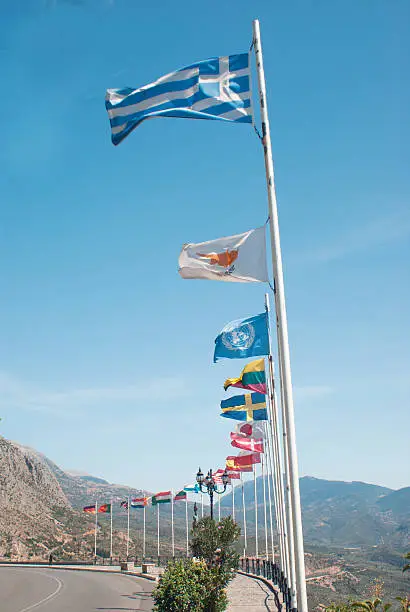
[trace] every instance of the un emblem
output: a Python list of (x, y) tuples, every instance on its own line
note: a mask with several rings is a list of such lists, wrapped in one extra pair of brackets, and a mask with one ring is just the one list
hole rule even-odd
[(223, 331), (221, 339), (224, 346), (229, 350), (244, 350), (248, 349), (253, 345), (255, 337), (255, 330), (253, 325), (249, 323), (244, 324), (237, 328), (237, 322), (232, 322)]

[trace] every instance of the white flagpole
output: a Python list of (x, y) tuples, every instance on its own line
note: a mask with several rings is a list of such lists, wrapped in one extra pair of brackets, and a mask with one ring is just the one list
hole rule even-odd
[(264, 520), (265, 547), (265, 556), (267, 560), (269, 559), (268, 542), (268, 537), (267, 514), (267, 504), (266, 491), (265, 468), (265, 458), (264, 454), (261, 454), (261, 468), (262, 472), (263, 494)]
[(278, 216), (274, 180), (274, 172), (267, 105), (266, 88), (260, 34), (259, 20), (253, 20), (253, 41), (256, 57), (262, 126), (262, 133), (268, 196), (273, 269), (275, 286), (275, 299), (279, 341), (282, 349), (282, 377), (281, 384), (283, 389), (284, 403), (285, 423), (288, 439), (289, 465), (289, 483), (292, 505), (297, 587), (299, 612), (308, 612), (304, 557), (304, 551), (299, 482), (299, 476), (297, 454), (291, 374), (289, 345), (283, 275)]
[[(286, 494), (287, 508), (286, 516), (287, 522), (289, 556), (291, 575), (291, 585), (294, 584), (296, 589), (296, 573), (295, 552), (293, 532), (293, 516), (292, 501), (290, 493), (289, 480), (289, 458), (287, 434), (285, 425), (284, 405), (283, 392), (281, 387), (282, 424), (283, 422), (283, 443), (285, 472), (285, 481), (284, 486)], [(282, 379), (282, 364), (281, 366), (282, 354), (281, 347), (279, 342), (278, 351), (279, 371), (280, 379)], [(296, 591), (294, 594), (296, 600)]]
[(174, 559), (175, 554), (174, 537), (174, 493), (171, 489), (171, 528), (172, 548), (172, 556)]
[(242, 472), (240, 472), (241, 485), (242, 491), (242, 502), (243, 512), (244, 534), (244, 557), (246, 557), (247, 549), (247, 535), (246, 514), (246, 509), (244, 491), (244, 484), (243, 479)]
[(110, 559), (112, 562), (113, 554), (113, 507), (112, 498), (110, 501)]
[[(283, 463), (279, 439), (279, 422), (277, 402), (276, 394), (274, 391), (272, 404), (273, 418), (273, 425), (275, 433), (273, 444), (276, 466), (276, 470), (278, 475), (277, 480), (277, 485), (279, 504), (281, 516), (281, 523), (282, 537), (284, 556), (284, 570), (289, 582), (289, 586), (290, 586), (292, 574), (291, 565), (291, 559), (289, 555), (289, 548), (287, 523), (283, 481), (284, 474), (283, 469)], [(270, 360), (270, 366), (272, 370), (271, 376), (273, 381), (273, 362), (271, 357)], [(272, 388), (274, 388), (274, 384), (272, 381)], [(295, 586), (295, 581), (293, 583)]]
[[(274, 466), (275, 482), (275, 488), (277, 507), (277, 515), (279, 539), (281, 548), (281, 562), (282, 568), (288, 580), (288, 586), (295, 585), (295, 579), (292, 583), (292, 564), (294, 565), (293, 558), (289, 554), (287, 521), (286, 516), (286, 509), (283, 484), (283, 465), (279, 439), (279, 419), (276, 392), (275, 387), (271, 335), (270, 326), (268, 321), (268, 332), (270, 351), (268, 358), (268, 370), (269, 392), (268, 397), (269, 403), (272, 445), (272, 450)], [(265, 303), (266, 311), (269, 317), (270, 308), (269, 301), (269, 295), (265, 293)]]
[[(266, 426), (267, 430), (267, 438), (270, 462), (271, 464), (271, 476), (274, 499), (276, 520), (279, 545), (279, 557), (281, 567), (287, 577), (286, 555), (284, 542), (283, 517), (283, 509), (281, 503), (280, 488), (281, 472), (280, 467), (278, 462), (279, 456), (277, 444), (278, 437), (276, 429), (277, 425), (275, 418), (274, 397), (273, 387), (274, 383), (270, 367), (270, 362), (268, 359), (268, 367), (267, 388), (268, 392), (267, 397), (268, 414), (269, 418), (268, 422)], [(269, 344), (270, 342), (270, 332), (268, 328), (269, 336)]]
[(233, 479), (231, 480), (232, 484), (232, 518), (235, 522), (235, 479)]
[(259, 557), (258, 542), (258, 509), (257, 488), (256, 469), (256, 465), (254, 465), (253, 473), (254, 481), (254, 492), (255, 514), (255, 555), (257, 559)]
[(157, 555), (158, 559), (160, 555), (160, 517), (159, 506), (160, 506), (157, 502)]
[(130, 528), (130, 497), (128, 497), (127, 500), (127, 537), (126, 554), (127, 560), (128, 562), (129, 552), (129, 548)]
[(203, 518), (204, 512), (203, 498), (203, 494), (201, 490), (201, 518)]
[(218, 496), (218, 521), (222, 520), (221, 519), (221, 513), (220, 500), (221, 496), (219, 494)]
[(267, 425), (265, 421), (265, 438), (267, 445), (267, 460), (266, 464), (268, 496), (269, 506), (269, 515), (270, 535), (271, 545), (272, 561), (275, 562), (275, 555), (274, 544), (273, 529), (272, 506), (271, 488), (272, 480), (271, 468), (270, 451), (270, 442), (268, 438), (268, 434)]
[(97, 530), (98, 520), (97, 522), (98, 517), (98, 513), (97, 500), (95, 503), (95, 525), (94, 552), (94, 557), (96, 562), (97, 556)]
[[(272, 513), (272, 492), (273, 494), (273, 501), (275, 512), (275, 516), (278, 517), (278, 512), (276, 491), (274, 479), (274, 474), (272, 468), (273, 462), (272, 455), (271, 440), (269, 436), (268, 424), (265, 421), (265, 437), (267, 444), (267, 462), (268, 484), (269, 512), (271, 545), (272, 555), (272, 561), (275, 562), (274, 533)], [(279, 547), (279, 555), (281, 560), (282, 551), (281, 544)], [(279, 532), (279, 525), (278, 527), (278, 534)]]
[[(278, 474), (278, 492), (282, 514), (281, 521), (283, 533), (283, 543), (286, 567), (287, 569), (286, 573), (294, 603), (296, 608), (297, 590), (293, 531), (291, 519), (292, 515), (292, 506), (289, 494), (287, 498), (288, 504), (285, 503), (284, 484), (284, 476), (288, 474), (286, 429), (283, 426), (283, 444), (285, 463), (285, 470), (283, 469), (282, 456), (280, 451), (279, 432), (279, 420), (278, 405), (275, 388), (272, 351), (270, 351), (269, 360), (269, 377), (272, 397), (271, 399), (273, 422), (273, 428), (275, 433), (274, 442), (274, 450)], [(265, 294), (265, 300), (266, 310), (269, 316), (270, 308), (269, 295)], [(281, 352), (279, 347), (279, 373), (281, 373)], [(282, 389), (281, 394), (282, 416), (284, 404)], [(270, 326), (268, 323), (269, 342), (271, 346), (271, 337)], [(284, 417), (282, 420), (284, 426)]]
[(185, 507), (185, 511), (186, 531), (186, 552), (187, 558), (189, 555), (189, 538), (188, 519), (188, 496), (186, 493), (185, 503), (186, 502)]
[(145, 560), (146, 552), (146, 507), (144, 504), (143, 511), (143, 560)]

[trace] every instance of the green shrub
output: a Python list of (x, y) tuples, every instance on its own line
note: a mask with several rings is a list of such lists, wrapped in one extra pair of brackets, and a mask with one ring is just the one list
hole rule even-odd
[(222, 612), (226, 607), (226, 594), (222, 592), (218, 598), (218, 582), (212, 572), (204, 562), (196, 562), (188, 559), (171, 562), (162, 576), (153, 594), (155, 604), (154, 609), (158, 612)]

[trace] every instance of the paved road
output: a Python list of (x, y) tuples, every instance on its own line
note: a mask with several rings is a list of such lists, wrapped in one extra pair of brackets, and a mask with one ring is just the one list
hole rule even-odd
[(85, 571), (66, 571), (57, 569), (0, 567), (0, 584), (1, 612), (95, 612), (99, 611), (114, 612), (123, 612), (127, 611), (138, 612), (151, 611), (153, 606), (151, 591), (156, 584), (145, 579), (125, 575)]
[(227, 592), (229, 600), (229, 604), (227, 612), (265, 612), (277, 610), (276, 602), (274, 596), (271, 591), (263, 582), (244, 575), (238, 574), (230, 584)]

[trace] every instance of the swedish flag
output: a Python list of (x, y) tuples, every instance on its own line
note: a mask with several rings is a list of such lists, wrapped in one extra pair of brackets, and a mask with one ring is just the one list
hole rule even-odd
[(267, 420), (268, 416), (266, 406), (266, 395), (259, 393), (251, 393), (232, 397), (228, 399), (221, 401), (220, 405), (222, 411), (221, 416), (242, 421), (248, 421)]

